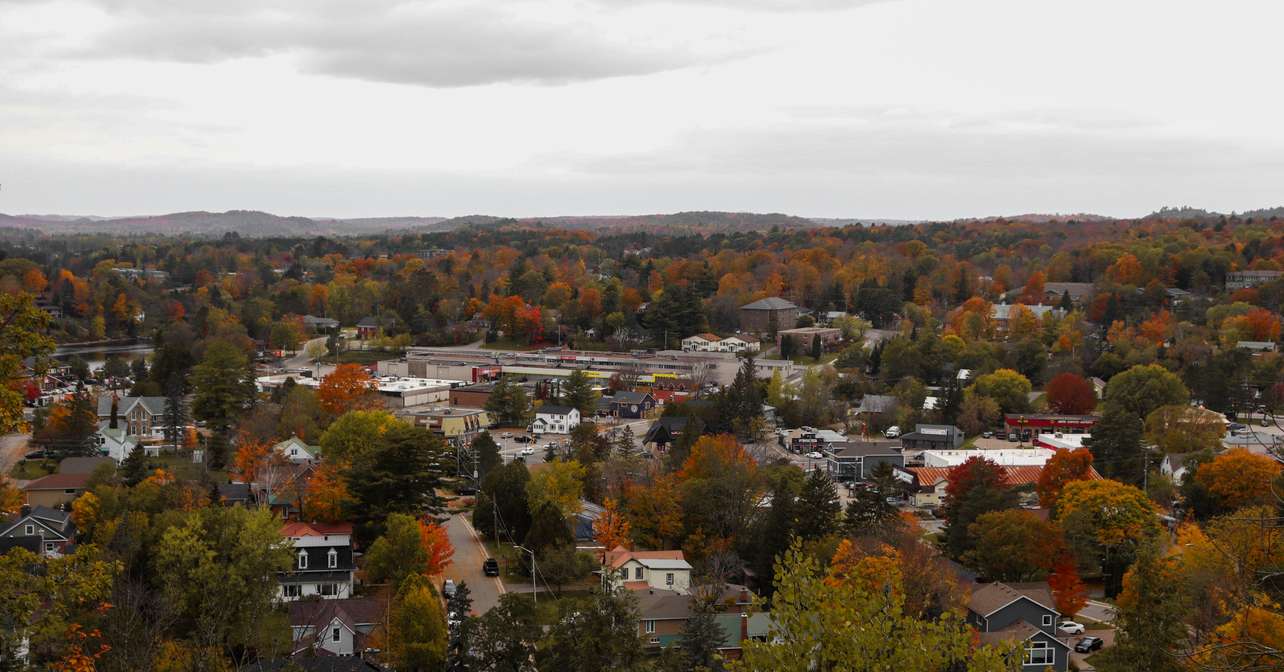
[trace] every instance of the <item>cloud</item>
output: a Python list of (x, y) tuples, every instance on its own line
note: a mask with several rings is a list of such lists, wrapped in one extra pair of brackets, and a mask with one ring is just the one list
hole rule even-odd
[[(77, 44), (50, 47), (52, 57), (91, 59), (117, 58), (188, 63), (217, 63), (237, 59), (285, 56), (304, 72), (365, 80), (444, 88), (514, 82), (548, 85), (649, 74), (725, 62), (769, 49), (775, 40), (766, 30), (750, 35), (744, 22), (724, 20), (738, 13), (730, 2), (697, 1), (676, 13), (669, 4), (624, 3), (613, 0), (521, 0), (501, 2), (493, 0), (231, 0), (215, 3), (204, 0), (84, 0), (79, 7), (100, 19)], [(807, 4), (839, 6), (852, 3), (819, 2)], [(26, 6), (41, 5), (37, 0), (22, 0)], [(761, 0), (754, 5), (780, 4)]]

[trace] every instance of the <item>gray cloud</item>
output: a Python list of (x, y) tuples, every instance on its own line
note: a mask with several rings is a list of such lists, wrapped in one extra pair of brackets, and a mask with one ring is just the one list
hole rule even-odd
[[(50, 47), (50, 57), (125, 58), (210, 64), (238, 58), (284, 55), (293, 58), (303, 71), (374, 81), (441, 87), (455, 87), (510, 82), (554, 84), (647, 74), (722, 62), (760, 52), (765, 46), (738, 42), (722, 33), (726, 26), (711, 27), (709, 36), (695, 23), (677, 24), (684, 30), (660, 31), (630, 22), (637, 5), (605, 0), (587, 0), (569, 5), (575, 12), (539, 13), (539, 2), (497, 2), (490, 0), (278, 0), (210, 2), (203, 0), (85, 0), (109, 13), (109, 27), (76, 47)], [(816, 2), (836, 6), (850, 3)], [(781, 4), (762, 0), (756, 4)], [(702, 4), (726, 4), (696, 0)]]

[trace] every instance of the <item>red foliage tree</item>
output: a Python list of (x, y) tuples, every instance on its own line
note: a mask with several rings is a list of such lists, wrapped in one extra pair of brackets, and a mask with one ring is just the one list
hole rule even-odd
[(1049, 383), (1046, 389), (1046, 395), (1049, 406), (1056, 412), (1070, 414), (1085, 414), (1091, 411), (1097, 404), (1095, 389), (1090, 382), (1081, 376), (1070, 372), (1066, 372), (1057, 375)]
[(1045, 465), (1040, 475), (1036, 488), (1041, 506), (1054, 507), (1064, 486), (1072, 481), (1088, 479), (1092, 468), (1093, 456), (1091, 452), (1085, 449), (1076, 450), (1058, 450)]

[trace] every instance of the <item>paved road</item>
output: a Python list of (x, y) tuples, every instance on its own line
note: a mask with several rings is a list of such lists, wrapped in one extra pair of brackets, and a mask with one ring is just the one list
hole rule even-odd
[(28, 450), (28, 442), (31, 434), (19, 433), (0, 436), (0, 474), (7, 474)]
[(457, 583), (464, 582), (468, 584), (473, 603), (473, 613), (479, 615), (487, 612), (498, 604), (499, 595), (506, 591), (502, 583), (497, 577), (486, 577), (482, 569), (482, 563), (489, 555), (466, 519), (467, 514), (455, 514), (447, 522), (448, 537), (455, 550), (452, 562), (443, 574), (445, 578), (451, 579)]

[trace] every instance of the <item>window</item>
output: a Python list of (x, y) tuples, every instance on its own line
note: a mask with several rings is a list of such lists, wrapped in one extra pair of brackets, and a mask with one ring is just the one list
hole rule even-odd
[(673, 586), (675, 581), (675, 577), (674, 573), (666, 573), (666, 585)]
[(341, 629), (338, 627), (333, 627), (331, 634), (331, 638), (333, 642), (337, 642), (341, 641)]
[(635, 567), (635, 580), (643, 580), (644, 571), (642, 567)]
[(1042, 618), (1042, 625), (1046, 627), (1053, 625), (1053, 616), (1049, 614), (1045, 614)]
[(644, 631), (649, 634), (655, 633), (656, 629), (656, 624), (655, 620), (644, 620), (643, 623), (644, 627)]
[(306, 551), (300, 549), (298, 556), (298, 569), (303, 570), (308, 568), (308, 559)]
[(27, 524), (24, 529), (24, 534), (27, 536), (34, 536), (35, 532), (35, 526), (31, 524)]
[(334, 549), (330, 549), (327, 555), (327, 564), (328, 568), (333, 569), (338, 567), (338, 562), (337, 551)]
[(1048, 642), (1042, 641), (1032, 641), (1025, 647), (1025, 665), (1051, 665), (1055, 664), (1055, 653), (1052, 647)]

